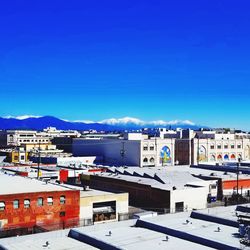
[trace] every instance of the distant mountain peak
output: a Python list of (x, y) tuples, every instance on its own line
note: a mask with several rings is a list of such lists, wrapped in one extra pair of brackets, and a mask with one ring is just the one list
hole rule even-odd
[(99, 122), (99, 123), (112, 125), (125, 124), (123, 125), (129, 124), (133, 124), (142, 126), (147, 125), (152, 125), (157, 126), (157, 125), (161, 126), (178, 125), (178, 124), (185, 125), (190, 125), (195, 126), (195, 123), (189, 120), (178, 120), (166, 121), (162, 120), (146, 121), (141, 120), (137, 118), (131, 117), (125, 117), (121, 118), (116, 118), (106, 119)]
[(2, 117), (8, 119), (13, 119), (22, 120), (32, 118), (39, 118), (43, 116), (26, 115), (23, 115), (19, 116), (8, 116)]
[(86, 120), (79, 120), (71, 122), (71, 121), (61, 119), (51, 116), (20, 115), (22, 116), (9, 116), (0, 118), (0, 129), (30, 129), (41, 130), (50, 126), (65, 130), (87, 130), (91, 129), (101, 131), (110, 131), (135, 130), (141, 129), (146, 127), (149, 128), (166, 127), (170, 126), (173, 128), (181, 127), (179, 128), (189, 128), (196, 129), (202, 126), (197, 125), (191, 121), (187, 120), (180, 120), (166, 121), (162, 120), (146, 121), (141, 120), (137, 118), (131, 117), (115, 118), (107, 119), (97, 122)]

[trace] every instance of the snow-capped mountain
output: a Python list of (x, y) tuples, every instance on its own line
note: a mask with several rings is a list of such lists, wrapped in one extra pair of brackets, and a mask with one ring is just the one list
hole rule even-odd
[(185, 120), (181, 120), (165, 121), (161, 120), (149, 121), (144, 121), (137, 118), (129, 117), (125, 117), (123, 118), (118, 118), (120, 119), (113, 118), (100, 121), (99, 123), (113, 125), (121, 125), (134, 124), (140, 126), (161, 126), (180, 125), (188, 125), (195, 126), (195, 123), (191, 122), (193, 121)]
[(50, 116), (35, 116), (24, 115), (15, 117), (11, 116), (0, 118), (0, 129), (30, 129), (41, 130), (45, 128), (50, 126), (55, 127), (58, 129), (70, 130), (68, 129), (77, 130), (86, 130), (93, 129), (98, 131), (102, 131), (127, 130), (135, 130), (143, 128), (168, 127), (177, 128), (175, 127), (185, 128), (189, 128), (196, 129), (202, 127), (202, 126), (197, 125), (192, 122), (188, 120), (183, 120), (165, 121), (161, 120), (151, 121), (144, 121), (137, 118), (130, 117), (105, 119), (101, 121), (96, 122), (87, 120), (81, 120), (70, 122), (72, 121), (64, 120)]

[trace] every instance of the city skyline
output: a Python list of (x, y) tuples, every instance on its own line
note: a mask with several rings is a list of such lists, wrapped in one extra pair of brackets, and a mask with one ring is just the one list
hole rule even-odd
[(250, 5), (246, 0), (236, 4), (232, 1), (222, 1), (211, 3), (211, 1), (193, 1), (163, 2), (137, 1), (133, 3), (110, 1), (104, 3), (100, 1), (88, 3), (80, 1), (69, 3), (57, 1), (51, 2), (45, 1), (41, 4), (28, 1), (24, 3), (2, 3), (0, 14), (2, 38), (0, 42), (0, 83), (2, 90), (0, 94), (0, 116), (17, 116), (26, 114), (43, 116), (50, 115), (63, 119), (100, 121), (111, 118), (133, 117), (145, 121), (165, 120), (189, 120), (194, 123), (215, 127), (228, 127), (249, 130), (250, 126), (249, 108), (250, 52), (249, 47), (250, 37), (248, 30), (250, 23), (248, 10)]

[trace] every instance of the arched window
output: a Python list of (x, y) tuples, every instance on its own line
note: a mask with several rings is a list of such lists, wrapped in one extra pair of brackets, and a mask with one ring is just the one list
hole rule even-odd
[(144, 163), (147, 163), (148, 161), (149, 160), (145, 157), (143, 160)]
[(163, 146), (160, 152), (160, 155), (161, 163), (171, 163), (171, 154), (170, 150), (168, 146), (164, 146), (164, 148)]
[(224, 154), (224, 160), (227, 161), (229, 160), (229, 157), (227, 153), (225, 156)]
[(236, 158), (235, 154), (231, 154), (230, 158), (231, 160), (235, 160)]
[(155, 161), (153, 157), (150, 158), (150, 163), (154, 163), (154, 161)]
[(202, 161), (207, 161), (206, 150), (207, 149), (203, 146), (200, 146), (198, 150), (198, 158), (199, 162)]
[(217, 160), (222, 160), (222, 155), (220, 153), (217, 157)]
[(216, 159), (215, 155), (211, 155), (210, 158), (211, 161), (215, 161)]

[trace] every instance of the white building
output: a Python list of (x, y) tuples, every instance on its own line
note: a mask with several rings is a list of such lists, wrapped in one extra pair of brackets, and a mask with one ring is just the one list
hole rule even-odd
[(18, 146), (26, 144), (46, 144), (51, 143), (51, 139), (55, 138), (56, 137), (80, 137), (81, 135), (78, 131), (72, 130), (66, 130), (68, 131), (60, 130), (55, 129), (57, 128), (52, 127), (48, 127), (42, 131), (28, 130), (14, 130), (0, 131), (0, 140), (1, 146)]
[(159, 137), (150, 138), (146, 135), (139, 133), (127, 133), (122, 139), (118, 138), (112, 139), (107, 138), (91, 139), (77, 138), (73, 139), (73, 143), (72, 148), (74, 156), (103, 156), (104, 163), (114, 165), (141, 166), (139, 167), (148, 166), (169, 165), (173, 165), (175, 161), (175, 139), (171, 138), (163, 139)]
[[(245, 133), (241, 133), (218, 131), (203, 131), (183, 130), (182, 132), (176, 131), (175, 138), (176, 138), (175, 145), (175, 155), (176, 160), (181, 164), (196, 164), (204, 162), (212, 163), (216, 163), (232, 161), (236, 162), (239, 158), (244, 161), (250, 160), (250, 135)], [(165, 132), (164, 137), (168, 139), (169, 134)], [(171, 139), (173, 136), (171, 134)]]
[(55, 137), (80, 137), (81, 135), (82, 134), (75, 130), (58, 130), (54, 127), (49, 127), (45, 129), (43, 129), (44, 134), (54, 138)]

